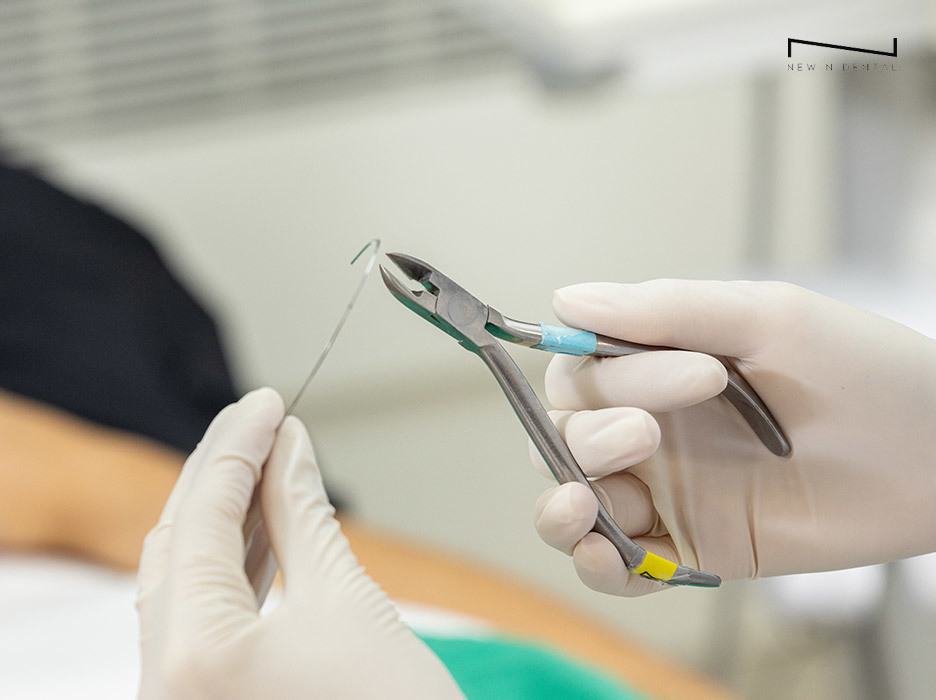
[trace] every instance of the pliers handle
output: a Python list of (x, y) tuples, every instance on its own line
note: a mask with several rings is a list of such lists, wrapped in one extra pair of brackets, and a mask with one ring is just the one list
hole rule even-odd
[[(479, 348), (477, 352), (494, 376), (521, 422), (559, 484), (575, 481), (592, 489), (590, 482), (579, 466), (524, 375), (502, 345), (497, 343)], [(672, 585), (683, 585), (713, 587), (720, 585), (720, 577), (676, 564), (645, 550), (625, 535), (596, 495), (598, 513), (593, 530), (611, 541), (632, 573)]]

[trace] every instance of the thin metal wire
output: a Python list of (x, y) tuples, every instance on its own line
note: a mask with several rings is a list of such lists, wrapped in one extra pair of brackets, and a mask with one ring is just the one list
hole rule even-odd
[(303, 394), (323, 363), (344, 325), (370, 274), (379, 254), (380, 238), (374, 238), (367, 242), (361, 250), (355, 255), (350, 264), (353, 265), (368, 248), (372, 247), (372, 252), (356, 288), (349, 301), (342, 316), (320, 354), (312, 369), (284, 414), (284, 418), (292, 413)]

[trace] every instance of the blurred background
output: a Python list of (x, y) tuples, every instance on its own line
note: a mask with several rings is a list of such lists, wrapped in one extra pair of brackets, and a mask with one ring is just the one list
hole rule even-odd
[[(936, 205), (936, 14), (927, 1), (683, 0), (469, 0), (63, 1), (5, 0), (0, 6), (0, 142), (7, 162), (36, 168), (66, 189), (94, 199), (144, 228), (168, 262), (218, 319), (240, 389), (269, 384), (291, 399), (339, 316), (360, 272), (347, 264), (365, 241), (380, 236), (385, 250), (412, 253), (436, 265), (492, 305), (519, 319), (549, 320), (552, 289), (578, 281), (638, 281), (657, 277), (783, 279), (856, 303), (935, 335)], [(726, 585), (718, 591), (677, 590), (632, 601), (589, 592), (578, 580), (568, 559), (540, 542), (531, 523), (532, 505), (547, 483), (529, 467), (525, 434), (483, 365), (402, 308), (372, 278), (328, 361), (297, 410), (313, 434), (328, 482), (357, 520), (393, 534), (437, 545), (542, 589), (751, 698), (932, 698), (936, 595), (916, 585), (928, 559), (843, 574)], [(897, 58), (797, 46), (786, 56), (789, 37), (885, 50), (898, 38)], [(520, 351), (514, 356), (539, 391), (548, 356)], [(875, 60), (895, 70), (857, 68)]]

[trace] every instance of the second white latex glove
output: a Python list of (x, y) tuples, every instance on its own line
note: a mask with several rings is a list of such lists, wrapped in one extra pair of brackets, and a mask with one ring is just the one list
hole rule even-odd
[[(143, 700), (343, 698), (417, 698), (460, 699), (464, 697), (443, 664), (403, 623), (382, 589), (359, 566), (335, 519), (325, 493), (308, 435), (299, 420), (289, 416), (276, 433), (284, 412), (281, 398), (270, 389), (251, 393), (219, 414), (188, 461), (157, 525), (147, 537), (140, 566), (138, 606), (141, 624)], [(256, 598), (244, 569), (243, 523), (262, 469), (260, 500), (270, 541), (282, 568), (285, 588), (283, 603), (269, 617), (260, 618)]]
[[(640, 343), (670, 346), (737, 358), (736, 366), (765, 401), (793, 444), (793, 456), (781, 459), (768, 452), (733, 407), (717, 395), (725, 387), (725, 371), (715, 359), (694, 353), (663, 351), (610, 359), (555, 357), (546, 374), (547, 395), (557, 410), (553, 415), (579, 464), (595, 481), (596, 490), (625, 532), (647, 549), (669, 559), (731, 579), (845, 568), (936, 551), (936, 430), (936, 342), (894, 322), (797, 287), (780, 283), (657, 281), (633, 285), (593, 283), (559, 289), (554, 298), (555, 313), (565, 324)], [(544, 541), (572, 555), (580, 578), (593, 589), (620, 595), (640, 595), (662, 587), (629, 574), (609, 541), (590, 531), (595, 517), (595, 499), (584, 485), (568, 484), (548, 490), (536, 505), (536, 526)]]

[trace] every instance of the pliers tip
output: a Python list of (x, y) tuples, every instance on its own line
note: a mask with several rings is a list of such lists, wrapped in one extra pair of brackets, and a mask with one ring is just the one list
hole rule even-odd
[(437, 272), (434, 268), (418, 258), (406, 254), (394, 253), (390, 253), (386, 255), (406, 276), (431, 290), (431, 285), (429, 279), (432, 274)]
[[(421, 290), (412, 290), (391, 273), (381, 264), (379, 270), (385, 285), (395, 298), (406, 306), (423, 315), (427, 312), (431, 314), (434, 310), (435, 298)], [(388, 254), (395, 263), (399, 265), (394, 254)]]

